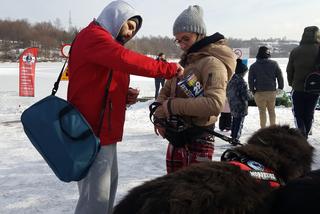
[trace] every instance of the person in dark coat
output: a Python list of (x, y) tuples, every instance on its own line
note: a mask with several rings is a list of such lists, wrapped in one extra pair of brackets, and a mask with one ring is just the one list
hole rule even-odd
[[(163, 87), (165, 82), (165, 78), (156, 77), (155, 80), (155, 99), (157, 99), (159, 93), (160, 87), (160, 83), (162, 88)], [(159, 53), (156, 59), (156, 60), (166, 62), (165, 54), (163, 53)]]
[(314, 110), (317, 104), (319, 94), (308, 93), (304, 91), (304, 83), (307, 76), (311, 72), (315, 71), (315, 62), (319, 52), (320, 36), (319, 28), (315, 26), (305, 27), (299, 46), (293, 49), (290, 54), (288, 63), (287, 68), (287, 75), (288, 83), (292, 88), (293, 113), (295, 118), (296, 125), (307, 138), (311, 128), (314, 114)]
[(269, 59), (271, 57), (270, 50), (265, 46), (261, 46), (258, 51), (256, 58), (256, 62), (251, 65), (249, 71), (248, 79), (249, 87), (251, 91), (254, 95), (254, 99), (257, 106), (258, 106), (260, 118), (260, 127), (262, 128), (266, 126), (266, 109), (268, 110), (269, 118), (270, 125), (275, 125), (276, 123), (275, 105), (277, 89), (282, 90), (284, 86), (283, 76), (280, 68), (277, 62)]
[(248, 113), (248, 101), (250, 97), (247, 84), (244, 79), (244, 77), (248, 70), (248, 67), (244, 64), (243, 64), (241, 59), (237, 59), (237, 63), (235, 73), (228, 84), (227, 89), (227, 97), (229, 102), (230, 110), (232, 116), (231, 137), (234, 139), (238, 139), (240, 138), (244, 120), (245, 117)]

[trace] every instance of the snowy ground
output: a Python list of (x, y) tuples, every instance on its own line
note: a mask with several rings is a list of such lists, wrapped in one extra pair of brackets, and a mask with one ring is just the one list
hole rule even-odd
[[(34, 98), (18, 96), (18, 63), (1, 63), (0, 68), (0, 214), (34, 214), (38, 213), (53, 214), (72, 214), (75, 207), (78, 193), (76, 183), (64, 183), (59, 181), (26, 137), (19, 121), (22, 111), (32, 104), (50, 93), (54, 82), (61, 68), (62, 63), (39, 63), (36, 68), (36, 94)], [(166, 141), (155, 135), (148, 117), (148, 106), (152, 101), (136, 103), (127, 110), (124, 139), (118, 146), (119, 174), (119, 182), (117, 200), (124, 196), (129, 189), (149, 179), (165, 174), (165, 159)], [(241, 141), (245, 141), (251, 134), (259, 128), (258, 111), (256, 107), (249, 107), (249, 114), (245, 120)], [(320, 143), (319, 139), (320, 111), (316, 111), (313, 133), (310, 137), (310, 142), (316, 149), (315, 160), (312, 168), (319, 168), (320, 160)], [(133, 76), (131, 86), (140, 88), (140, 97), (154, 95), (154, 80)], [(294, 125), (292, 113), (290, 108), (276, 107), (277, 123)], [(220, 139), (216, 139), (215, 146), (214, 160), (219, 160), (221, 153), (230, 146)], [(66, 95), (67, 82), (62, 82), (57, 95), (62, 97)], [(287, 59), (277, 59), (285, 75), (285, 70)], [(286, 84), (286, 91), (290, 90)], [(252, 58), (248, 63), (252, 63)]]

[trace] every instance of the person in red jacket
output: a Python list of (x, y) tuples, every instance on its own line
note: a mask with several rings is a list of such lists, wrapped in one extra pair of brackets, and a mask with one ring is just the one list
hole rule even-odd
[[(125, 115), (126, 105), (135, 103), (138, 95), (140, 91), (129, 88), (130, 74), (148, 77), (163, 77), (168, 79), (183, 74), (183, 69), (178, 63), (170, 63), (158, 61), (125, 48), (123, 45), (133, 37), (141, 27), (142, 22), (142, 18), (130, 5), (121, 0), (112, 2), (106, 6), (97, 19), (93, 21), (77, 35), (72, 45), (69, 61), (69, 73), (68, 100), (75, 105), (87, 120), (96, 134), (100, 138), (101, 144), (101, 149), (96, 159), (85, 178), (78, 182), (79, 194), (79, 199), (76, 208), (75, 214), (85, 214), (92, 213), (99, 214), (112, 213), (113, 206), (117, 185), (117, 176), (118, 178), (116, 143), (122, 140), (123, 130)], [(104, 100), (107, 83), (111, 73), (112, 77), (107, 100)], [(100, 113), (103, 112), (102, 122), (100, 127)], [(103, 102), (106, 102), (106, 107), (102, 110)]]

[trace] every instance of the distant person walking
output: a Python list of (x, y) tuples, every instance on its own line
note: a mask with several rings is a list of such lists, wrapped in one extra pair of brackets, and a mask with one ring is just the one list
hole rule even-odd
[(277, 62), (269, 59), (271, 55), (269, 49), (265, 46), (261, 46), (258, 51), (256, 58), (256, 62), (251, 65), (249, 71), (248, 81), (250, 90), (254, 95), (254, 99), (258, 107), (260, 118), (260, 128), (266, 127), (266, 109), (268, 110), (270, 126), (276, 124), (275, 103), (276, 99), (276, 95), (277, 83), (278, 85), (278, 89), (282, 90), (284, 86), (282, 72)]
[(317, 56), (318, 56), (320, 40), (320, 35), (319, 28), (315, 26), (310, 26), (305, 28), (299, 46), (293, 49), (290, 54), (288, 63), (287, 68), (287, 75), (288, 83), (292, 88), (293, 112), (295, 119), (296, 125), (307, 138), (311, 128), (314, 114), (314, 110), (316, 106), (319, 94), (308, 93), (304, 91), (304, 83), (307, 75), (315, 70), (315, 64)]
[(248, 67), (244, 64), (243, 64), (241, 59), (237, 59), (237, 64), (235, 72), (228, 84), (227, 89), (227, 97), (229, 102), (230, 110), (232, 116), (231, 135), (232, 139), (236, 139), (239, 140), (241, 133), (245, 117), (248, 113), (248, 101), (250, 98), (249, 92), (247, 84), (244, 79), (245, 74), (248, 72)]
[[(155, 99), (157, 99), (159, 93), (160, 87), (160, 83), (162, 88), (163, 87), (165, 82), (165, 78), (156, 77), (155, 80)], [(166, 57), (164, 53), (159, 53), (156, 59), (156, 60), (166, 62)]]

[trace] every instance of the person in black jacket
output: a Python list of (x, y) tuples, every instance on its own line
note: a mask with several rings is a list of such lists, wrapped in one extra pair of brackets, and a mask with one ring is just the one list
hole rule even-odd
[(251, 65), (249, 71), (248, 81), (250, 89), (254, 95), (254, 99), (259, 110), (260, 120), (260, 128), (266, 127), (266, 109), (268, 109), (269, 119), (270, 125), (276, 124), (275, 103), (276, 99), (276, 95), (277, 83), (278, 85), (278, 89), (282, 90), (284, 86), (282, 72), (277, 62), (269, 59), (271, 55), (269, 49), (265, 46), (261, 46), (258, 51), (256, 58), (256, 62)]
[(304, 85), (306, 78), (311, 72), (315, 71), (315, 66), (316, 60), (318, 56), (320, 44), (320, 34), (318, 26), (310, 26), (305, 28), (299, 46), (295, 48), (291, 51), (288, 64), (286, 69), (287, 73), (288, 84), (292, 87), (292, 91), (293, 111), (295, 119), (296, 125), (307, 138), (311, 128), (314, 115), (314, 111), (318, 101), (319, 95), (318, 93), (309, 93), (304, 90)]
[(242, 129), (245, 116), (248, 114), (248, 101), (250, 97), (247, 84), (244, 79), (244, 77), (248, 70), (248, 67), (244, 64), (243, 64), (241, 59), (237, 59), (237, 64), (235, 72), (228, 84), (227, 89), (227, 96), (230, 108), (230, 111), (232, 116), (231, 137), (234, 139), (239, 139), (241, 134)]

